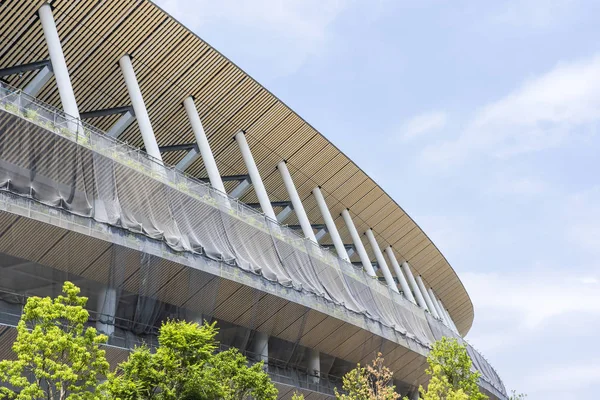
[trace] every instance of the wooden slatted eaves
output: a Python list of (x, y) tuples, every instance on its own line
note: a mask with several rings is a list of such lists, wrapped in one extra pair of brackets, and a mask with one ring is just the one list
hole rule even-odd
[[(460, 280), (448, 262), (427, 236), (391, 197), (335, 146), (281, 101), (233, 63), (154, 4), (146, 0), (54, 0), (52, 4), (78, 104), (81, 112), (128, 105), (129, 99), (117, 62), (122, 55), (130, 53), (159, 145), (191, 143), (195, 140), (181, 102), (189, 95), (193, 95), (222, 175), (247, 174), (246, 169), (233, 137), (238, 130), (245, 130), (255, 158), (273, 201), (288, 199), (282, 181), (275, 168), (278, 162), (285, 158), (312, 224), (324, 223), (310, 191), (320, 185), (345, 243), (353, 242), (338, 213), (348, 207), (360, 233), (372, 227), (381, 247), (392, 245), (399, 260), (406, 260), (440, 296), (462, 334), (466, 334), (472, 325), (474, 314), (472, 303)], [(44, 1), (12, 0), (0, 4), (0, 68), (47, 59), (48, 53), (36, 11)], [(52, 78), (37, 97), (60, 108), (58, 91)], [(144, 147), (138, 127), (134, 122), (119, 138), (135, 146)], [(22, 88), (35, 77), (35, 70), (24, 74), (3, 77), (10, 84)], [(199, 158), (185, 171), (197, 177), (206, 177), (203, 161)], [(99, 129), (108, 130), (119, 116), (91, 119)], [(173, 165), (186, 155), (185, 151), (165, 154), (165, 161)], [(251, 189), (241, 200), (248, 202), (257, 201)]]

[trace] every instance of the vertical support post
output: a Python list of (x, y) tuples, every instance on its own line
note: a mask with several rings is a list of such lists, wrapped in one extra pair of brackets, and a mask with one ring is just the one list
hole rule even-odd
[(423, 282), (421, 276), (417, 276), (416, 279), (418, 285), (425, 300), (428, 309), (433, 316), (439, 319), (440, 318), (435, 307)]
[(153, 157), (162, 165), (162, 158), (143, 98), (133, 67), (130, 56), (124, 54), (119, 60), (119, 64), (124, 77), (127, 88), (142, 137), (147, 154)]
[(254, 342), (252, 347), (252, 351), (256, 356), (258, 361), (264, 361), (266, 367), (268, 362), (269, 346), (268, 341), (269, 337), (266, 333), (255, 331)]
[(369, 258), (363, 243), (351, 217), (348, 209), (344, 209), (341, 213), (342, 216), (348, 229), (353, 241), (355, 249), (358, 254), (364, 269), (369, 276), (375, 277), (376, 275), (375, 271)]
[(431, 287), (428, 289), (428, 293), (439, 317), (445, 325), (449, 326), (449, 325), (446, 320), (444, 315), (442, 312), (441, 308), (438, 303), (434, 292), (432, 288)]
[(305, 237), (317, 244), (317, 241), (313, 230), (307, 215), (293, 181), (286, 164), (285, 160), (279, 163), (277, 167), (280, 173), (296, 214)]
[(377, 242), (373, 232), (370, 227), (365, 233), (368, 239), (374, 253), (379, 266), (383, 274), (387, 284), (389, 288), (399, 294), (399, 291), (394, 280)]
[(44, 35), (49, 52), (51, 62), (64, 112), (71, 117), (76, 119), (69, 124), (69, 128), (76, 131), (80, 117), (78, 106), (75, 97), (67, 66), (51, 8), (49, 3), (42, 5), (38, 12), (41, 22)]
[(277, 220), (267, 193), (257, 167), (252, 155), (244, 133), (246, 132), (240, 131), (235, 135), (235, 139), (240, 149), (241, 153), (249, 174), (260, 204), (262, 210), (267, 217), (274, 221)]
[(401, 267), (406, 276), (414, 294), (416, 298), (418, 304), (423, 310), (428, 310), (427, 304), (415, 279), (409, 266), (407, 262), (403, 262)]
[(451, 317), (448, 311), (443, 304), (440, 298), (438, 301), (440, 305), (443, 310), (445, 316), (450, 325), (451, 329), (454, 330), (455, 333), (459, 334), (458, 330)]
[(117, 302), (117, 296), (116, 289), (111, 287), (107, 287), (99, 293), (97, 305), (98, 318), (96, 324), (96, 329), (101, 332), (109, 336), (113, 335), (115, 329), (114, 324)]
[(392, 247), (388, 246), (385, 250), (388, 257), (398, 279), (403, 292), (405, 297), (410, 301), (415, 304), (417, 303), (413, 295), (406, 279), (394, 254)]
[(320, 189), (320, 187), (316, 187), (312, 191), (325, 222), (328, 231), (332, 239), (335, 248), (339, 258), (349, 262), (349, 258), (347, 254), (346, 250), (330, 212)]
[(308, 349), (308, 366), (309, 378), (310, 382), (314, 384), (318, 384), (320, 380), (320, 352), (315, 349)]
[(189, 96), (184, 100), (183, 104), (194, 133), (210, 182), (213, 187), (224, 194), (227, 194), (213, 154), (201, 121), (199, 117), (193, 97)]

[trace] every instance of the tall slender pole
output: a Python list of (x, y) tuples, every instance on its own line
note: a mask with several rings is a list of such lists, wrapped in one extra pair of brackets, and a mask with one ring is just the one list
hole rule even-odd
[(325, 222), (328, 231), (330, 235), (337, 253), (340, 258), (349, 262), (349, 258), (347, 254), (346, 250), (330, 212), (321, 191), (319, 187), (315, 187), (312, 191)]
[(64, 112), (76, 120), (68, 124), (72, 130), (77, 130), (78, 122), (76, 122), (80, 117), (78, 106), (75, 97), (65, 58), (50, 4), (43, 4), (38, 12), (49, 53), (51, 62)]
[(411, 287), (415, 297), (418, 305), (425, 310), (428, 310), (428, 308), (425, 300), (410, 268), (407, 262), (403, 262), (401, 267), (406, 276)]
[(375, 277), (376, 273), (369, 258), (363, 243), (357, 230), (351, 217), (348, 209), (344, 209), (341, 214), (349, 231), (353, 241), (355, 249), (358, 254), (364, 269), (369, 276)]
[(376, 240), (373, 231), (369, 228), (365, 233), (369, 241), (376, 258), (379, 266), (383, 274), (387, 284), (389, 288), (398, 293), (399, 291), (390, 271), (388, 266)]
[(303, 205), (288, 169), (285, 161), (281, 161), (277, 167), (280, 173), (296, 214), (303, 232), (304, 236), (316, 244), (317, 242), (315, 235)]
[(199, 117), (193, 97), (189, 96), (184, 100), (183, 104), (194, 133), (211, 185), (220, 192), (227, 194), (213, 154), (201, 121)]
[(429, 294), (435, 309), (439, 317), (445, 325), (449, 326), (449, 324), (446, 320), (444, 315), (439, 304), (438, 303), (434, 292), (432, 288), (429, 288), (428, 291)]
[(440, 317), (438, 314), (436, 309), (422, 280), (421, 276), (417, 276), (416, 279), (418, 285), (425, 300), (427, 304), (427, 306), (431, 314), (435, 317), (439, 319)]
[(126, 85), (142, 137), (147, 154), (154, 158), (161, 164), (163, 161), (151, 123), (135, 73), (130, 56), (125, 54), (119, 59), (119, 63)]
[(417, 303), (414, 297), (406, 279), (394, 254), (392, 247), (388, 246), (385, 250), (389, 260), (395, 272), (400, 284), (405, 297), (410, 301), (415, 304)]
[(267, 217), (274, 221), (277, 220), (276, 215), (273, 209), (263, 182), (251, 152), (244, 133), (243, 131), (239, 131), (235, 136), (235, 139), (239, 147), (256, 193), (262, 210)]

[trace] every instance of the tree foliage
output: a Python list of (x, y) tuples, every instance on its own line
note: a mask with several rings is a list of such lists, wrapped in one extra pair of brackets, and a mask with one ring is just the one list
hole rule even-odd
[(0, 360), (0, 381), (10, 384), (16, 391), (4, 387), (0, 388), (0, 399), (32, 400), (36, 399), (59, 400), (94, 400), (102, 398), (97, 388), (100, 379), (108, 373), (109, 365), (105, 357), (105, 351), (99, 347), (107, 341), (107, 336), (97, 334), (96, 329), (91, 327), (85, 327), (90, 314), (84, 309), (88, 298), (79, 296), (80, 289), (70, 282), (64, 282), (63, 293), (54, 299), (48, 298), (32, 297), (27, 300), (21, 319), (17, 326), (17, 337), (13, 347), (17, 360)]
[(377, 357), (371, 364), (363, 367), (358, 363), (356, 368), (350, 371), (344, 375), (342, 387), (346, 394), (341, 394), (335, 389), (336, 400), (395, 400), (401, 397), (395, 390), (395, 387), (391, 384), (393, 376), (391, 370), (384, 365), (384, 360), (381, 353), (378, 353)]
[(435, 343), (427, 358), (428, 366), (426, 373), (431, 376), (426, 390), (421, 387), (419, 389), (422, 400), (484, 400), (488, 397), (481, 393), (477, 384), (480, 373), (471, 371), (472, 363), (465, 346), (458, 343), (457, 339), (444, 337)]
[(121, 363), (109, 378), (104, 390), (115, 399), (130, 400), (210, 400), (214, 399), (241, 400), (252, 397), (268, 400), (276, 399), (277, 391), (264, 371), (262, 362), (249, 367), (246, 359), (236, 348), (215, 354), (217, 344), (215, 337), (218, 331), (215, 324), (205, 324), (201, 326), (197, 323), (181, 321), (166, 321), (159, 330), (159, 346), (154, 354), (145, 346), (136, 348), (125, 362)]

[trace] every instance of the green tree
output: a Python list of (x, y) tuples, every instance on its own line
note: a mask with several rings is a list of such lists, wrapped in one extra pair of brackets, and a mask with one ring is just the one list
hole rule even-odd
[(528, 396), (525, 394), (521, 393), (517, 394), (515, 390), (512, 390), (510, 397), (509, 395), (509, 400), (523, 400)]
[(242, 400), (250, 397), (271, 400), (277, 399), (277, 391), (264, 370), (262, 362), (249, 367), (246, 358), (235, 349), (215, 354), (217, 344), (215, 337), (218, 332), (215, 323), (201, 325), (192, 322), (178, 321), (167, 321), (161, 327), (158, 338), (159, 346), (154, 354), (146, 346), (138, 347), (132, 352), (127, 360), (119, 365), (114, 373), (109, 375), (104, 391), (115, 399), (128, 400), (211, 400), (215, 399)]
[(395, 386), (391, 385), (393, 374), (384, 364), (384, 360), (379, 352), (377, 357), (371, 364), (363, 367), (358, 363), (356, 368), (350, 371), (344, 375), (343, 380), (342, 387), (346, 394), (340, 394), (335, 388), (335, 395), (337, 400), (395, 400), (401, 397), (395, 390)]
[(90, 314), (84, 309), (88, 298), (79, 296), (80, 289), (71, 282), (64, 282), (63, 294), (54, 299), (48, 298), (32, 297), (28, 299), (17, 327), (17, 337), (12, 349), (16, 354), (16, 360), (8, 360), (0, 361), (0, 381), (10, 384), (16, 391), (4, 387), (0, 388), (0, 399), (32, 400), (36, 399), (59, 400), (94, 400), (102, 398), (97, 388), (99, 380), (109, 372), (109, 365), (105, 357), (105, 351), (99, 347), (107, 341), (106, 335), (98, 335), (95, 328), (85, 327)]
[(426, 373), (431, 376), (426, 390), (421, 387), (419, 389), (422, 400), (484, 400), (488, 397), (481, 393), (477, 384), (480, 373), (471, 371), (472, 363), (465, 346), (458, 343), (457, 339), (444, 337), (435, 343), (427, 358), (428, 366)]

